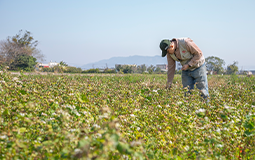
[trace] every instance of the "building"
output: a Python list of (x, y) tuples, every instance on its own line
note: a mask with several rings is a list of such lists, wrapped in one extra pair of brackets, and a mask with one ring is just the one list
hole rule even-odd
[(160, 71), (167, 72), (168, 68), (168, 65), (166, 64), (158, 64), (157, 63), (156, 68), (160, 68), (162, 70)]
[(48, 64), (38, 63), (39, 68), (51, 68), (58, 65), (60, 63), (50, 61)]
[(241, 70), (236, 74), (247, 75), (255, 75), (255, 70)]
[(51, 67), (51, 68), (58, 65), (60, 63), (55, 62), (52, 62), (52, 61), (48, 63), (49, 67)]
[(39, 63), (38, 67), (39, 65), (39, 68), (49, 68), (49, 66), (50, 65), (46, 64)]
[[(159, 68), (163, 71), (167, 71), (168, 69), (168, 65), (166, 64), (159, 64), (155, 66), (157, 67), (155, 68)], [(176, 69), (177, 71), (181, 70), (182, 66), (180, 62), (176, 62)]]
[(251, 76), (252, 74), (252, 72), (248, 71), (247, 74), (247, 76)]
[(157, 63), (156, 68), (164, 69), (162, 70), (167, 70), (168, 69), (168, 65), (166, 64), (158, 64)]

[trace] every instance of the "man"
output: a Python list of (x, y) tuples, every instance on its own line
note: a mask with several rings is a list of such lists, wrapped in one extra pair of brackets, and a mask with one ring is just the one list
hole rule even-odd
[(205, 59), (202, 52), (194, 42), (189, 38), (174, 38), (171, 40), (165, 39), (160, 42), (160, 48), (162, 51), (162, 57), (165, 57), (167, 55), (168, 66), (168, 70), (167, 75), (168, 79), (167, 88), (170, 88), (174, 77), (176, 64), (176, 60), (180, 62), (182, 66), (182, 81), (183, 87), (187, 87), (190, 89), (188, 90), (194, 89), (194, 87), (195, 83), (197, 87), (202, 93), (202, 97), (206, 100), (209, 96), (208, 87), (207, 76), (206, 72)]

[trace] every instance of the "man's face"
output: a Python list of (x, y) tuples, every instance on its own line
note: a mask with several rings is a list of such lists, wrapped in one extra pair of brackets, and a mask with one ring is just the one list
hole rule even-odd
[(171, 44), (170, 43), (168, 50), (167, 48), (167, 53), (172, 54), (173, 54), (176, 48), (176, 42), (174, 41), (172, 41)]

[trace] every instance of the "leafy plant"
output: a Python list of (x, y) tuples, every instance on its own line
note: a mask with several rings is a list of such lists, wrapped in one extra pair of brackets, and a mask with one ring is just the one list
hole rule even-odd
[(254, 77), (240, 76), (209, 76), (210, 103), (204, 103), (201, 99), (199, 90), (195, 89), (185, 97), (187, 89), (182, 87), (180, 74), (175, 77), (171, 90), (165, 89), (166, 74), (137, 74), (133, 75), (111, 74), (107, 75), (97, 74), (89, 74), (65, 76), (51, 75), (13, 75), (4, 70), (0, 74), (0, 159), (120, 159), (254, 159), (255, 155), (254, 131), (255, 97)]
[(37, 59), (32, 56), (27, 55), (23, 54), (25, 55), (21, 55), (16, 58), (10, 65), (10, 69), (12, 70), (21, 71), (19, 70), (29, 71), (33, 71), (36, 64), (37, 64), (36, 60)]

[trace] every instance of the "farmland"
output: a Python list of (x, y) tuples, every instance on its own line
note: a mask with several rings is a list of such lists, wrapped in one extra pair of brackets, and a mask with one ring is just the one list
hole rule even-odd
[(5, 71), (0, 72), (0, 159), (131, 159), (255, 159), (255, 77), (223, 76), (209, 76), (209, 90), (211, 99), (209, 103), (204, 103), (197, 88), (189, 95), (185, 97), (186, 88), (182, 88), (181, 77), (177, 74), (170, 90), (165, 89), (166, 81), (166, 75), (132, 74), (128, 75), (112, 74), (103, 76), (99, 74), (91, 75), (23, 75), (13, 75)]

